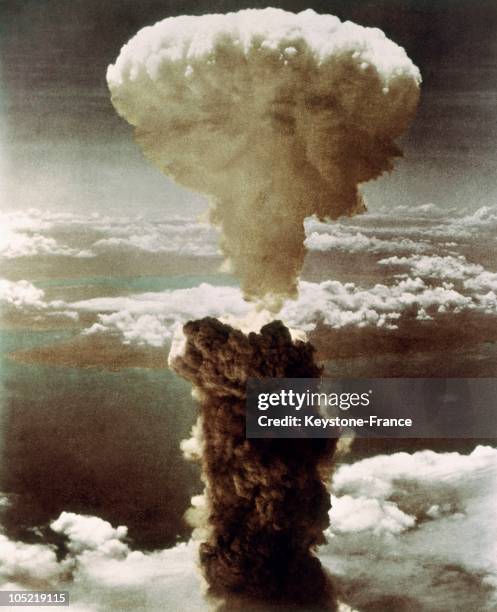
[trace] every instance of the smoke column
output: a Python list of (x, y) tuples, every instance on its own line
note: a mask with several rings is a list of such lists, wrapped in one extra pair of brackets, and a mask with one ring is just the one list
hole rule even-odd
[(142, 30), (123, 48), (115, 64), (108, 67), (107, 79), (116, 111), (135, 127), (135, 136), (145, 155), (178, 184), (208, 196), (210, 221), (221, 231), (221, 248), (228, 266), (239, 278), (246, 298), (264, 301), (267, 306), (277, 311), (283, 297), (296, 295), (297, 278), (305, 257), (303, 219), (313, 214), (322, 219), (356, 214), (365, 208), (357, 186), (392, 169), (393, 160), (402, 153), (394, 141), (408, 128), (418, 101), (420, 74), (403, 50), (381, 32), (309, 10), (296, 14), (269, 8), (228, 14), (172, 17)]
[[(267, 8), (223, 15), (170, 18), (142, 30), (123, 48), (115, 64), (108, 68), (107, 78), (115, 110), (135, 127), (135, 137), (146, 156), (177, 183), (209, 196), (209, 218), (221, 233), (220, 244), (227, 266), (239, 277), (244, 296), (276, 312), (285, 298), (296, 295), (297, 280), (305, 257), (303, 220), (310, 215), (329, 220), (365, 210), (358, 185), (392, 169), (394, 159), (402, 154), (395, 141), (408, 127), (418, 103), (420, 74), (402, 49), (380, 32), (308, 10), (298, 14)], [(328, 523), (329, 495), (326, 487), (335, 448), (334, 440), (245, 440), (245, 387), (248, 377), (319, 377), (310, 343), (292, 340), (289, 331), (277, 320), (248, 335), (209, 317), (185, 325), (183, 340), (172, 349), (169, 362), (175, 371), (193, 383), (200, 408), (198, 450), (206, 488), (207, 527), (200, 550), (202, 568), (213, 593), (236, 593), (290, 604), (301, 602), (307, 611), (323, 605), (331, 598), (327, 579), (313, 551), (321, 542)]]
[(330, 585), (312, 549), (324, 542), (323, 532), (329, 524), (330, 499), (325, 482), (330, 476), (336, 439), (245, 439), (246, 384), (248, 377), (272, 377), (303, 378), (318, 377), (321, 371), (313, 359), (314, 348), (308, 343), (292, 340), (288, 329), (277, 320), (261, 328), (260, 333), (245, 334), (215, 319), (207, 318), (184, 325), (184, 344), (179, 352), (171, 356), (171, 365), (176, 372), (193, 383), (200, 406), (201, 459), (208, 513), (207, 538), (200, 548), (201, 565), (214, 594), (239, 593), (266, 600), (300, 602), (309, 610), (330, 603)]

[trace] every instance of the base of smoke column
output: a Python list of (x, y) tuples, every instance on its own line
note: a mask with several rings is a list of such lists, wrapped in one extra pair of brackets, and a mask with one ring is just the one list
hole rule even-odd
[[(215, 588), (209, 588), (208, 595), (216, 612), (233, 612), (238, 610), (242, 612), (283, 612), (290, 609), (300, 612), (337, 612), (338, 606), (331, 578), (326, 572), (317, 558), (311, 557), (302, 565), (294, 567), (292, 573), (277, 572), (275, 566), (269, 569), (266, 583), (251, 582), (252, 573), (249, 569), (245, 575), (230, 576), (236, 580), (230, 582), (229, 578), (231, 573), (229, 569), (222, 577), (216, 572), (226, 570), (226, 566), (222, 564), (218, 565), (217, 560), (211, 557), (207, 560), (204, 556), (205, 552), (201, 552), (201, 559), (204, 575), (211, 584), (216, 584)], [(280, 573), (280, 584), (275, 578), (276, 573)]]
[(336, 443), (334, 439), (245, 439), (246, 384), (248, 377), (312, 378), (320, 376), (321, 370), (314, 361), (314, 349), (310, 343), (292, 339), (289, 330), (279, 321), (275, 321), (248, 335), (213, 318), (206, 318), (185, 324), (180, 351), (171, 358), (171, 367), (194, 385), (199, 402), (201, 439), (197, 440), (203, 477), (206, 484), (205, 498), (207, 505), (205, 532), (209, 535), (200, 547), (200, 562), (211, 595), (227, 601), (223, 610), (256, 610), (259, 601), (261, 610), (336, 610), (332, 585), (315, 554), (316, 547), (325, 541), (323, 533), (329, 525), (330, 498), (326, 480), (330, 477)]

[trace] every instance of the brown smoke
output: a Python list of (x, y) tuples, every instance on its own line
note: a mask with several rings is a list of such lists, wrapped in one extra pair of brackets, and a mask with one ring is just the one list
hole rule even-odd
[[(296, 296), (298, 277), (305, 257), (303, 220), (313, 214), (322, 219), (357, 214), (365, 209), (358, 186), (393, 168), (393, 160), (402, 153), (394, 141), (407, 130), (418, 102), (420, 74), (402, 49), (387, 39), (383, 33), (308, 10), (298, 14), (268, 8), (228, 14), (170, 18), (140, 31), (123, 49), (106, 74), (112, 101), (118, 113), (134, 126), (136, 139), (146, 156), (177, 183), (210, 197), (209, 219), (221, 232), (220, 246), (229, 267), (239, 279), (244, 296), (278, 312), (285, 297)], [(328, 581), (313, 551), (323, 541), (330, 505), (325, 479), (329, 477), (336, 441), (327, 439), (245, 439), (246, 382), (248, 378), (311, 378), (321, 376), (310, 343), (292, 340), (288, 329), (278, 320), (249, 335), (208, 317), (185, 325), (183, 353), (172, 352), (172, 368), (193, 384), (200, 402), (201, 460), (206, 489), (208, 534), (200, 549), (201, 565), (212, 591), (305, 605), (306, 611), (321, 606), (330, 595)]]
[(172, 360), (174, 370), (193, 384), (199, 398), (203, 448), (201, 459), (208, 509), (208, 538), (200, 547), (201, 566), (213, 593), (218, 594), (230, 592), (277, 601), (290, 601), (320, 605), (329, 595), (329, 584), (318, 560), (313, 553), (316, 546), (324, 542), (323, 532), (329, 524), (330, 499), (325, 480), (329, 475), (336, 442), (331, 439), (245, 439), (246, 382), (249, 377), (265, 378), (270, 377), (301, 378), (319, 377), (321, 370), (314, 361), (314, 349), (308, 342), (292, 341), (289, 330), (278, 320), (263, 327), (260, 332), (247, 335), (210, 317), (184, 325), (186, 341), (183, 353)]

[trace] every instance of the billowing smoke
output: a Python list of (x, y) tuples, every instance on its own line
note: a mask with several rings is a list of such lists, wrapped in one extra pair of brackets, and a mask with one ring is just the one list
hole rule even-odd
[(309, 378), (320, 376), (321, 370), (314, 362), (312, 345), (305, 342), (292, 340), (288, 329), (277, 320), (261, 328), (260, 333), (245, 334), (210, 317), (185, 324), (183, 349), (172, 357), (171, 364), (174, 370), (193, 383), (200, 406), (200, 457), (206, 489), (205, 494), (207, 525), (203, 525), (205, 539), (200, 548), (201, 565), (214, 594), (236, 593), (267, 600), (301, 602), (309, 610), (319, 608), (333, 609), (330, 584), (313, 550), (324, 541), (323, 531), (328, 527), (330, 502), (326, 481), (331, 475), (331, 465), (336, 443), (334, 439), (245, 439), (246, 382), (249, 377)]
[(381, 32), (309, 10), (296, 14), (274, 9), (242, 11), (225, 15), (187, 16), (169, 18), (139, 32), (122, 50), (115, 64), (108, 68), (107, 78), (115, 109), (136, 128), (136, 138), (148, 158), (177, 183), (210, 197), (210, 220), (221, 231), (221, 249), (231, 270), (238, 276), (247, 299), (265, 299), (266, 304), (277, 308), (282, 296), (296, 295), (296, 281), (305, 256), (303, 219), (313, 214), (322, 219), (355, 214), (365, 209), (358, 186), (392, 169), (393, 160), (402, 153), (394, 141), (408, 128), (418, 101), (420, 74), (403, 50)]
[[(352, 215), (365, 209), (358, 185), (392, 169), (394, 159), (402, 154), (394, 141), (407, 129), (418, 102), (420, 74), (403, 50), (377, 31), (308, 10), (298, 14), (267, 8), (223, 15), (170, 18), (140, 31), (122, 50), (115, 64), (108, 68), (107, 79), (115, 108), (135, 129), (136, 138), (148, 158), (177, 183), (210, 197), (209, 218), (221, 232), (221, 246), (227, 265), (240, 279), (245, 297), (277, 311), (284, 297), (296, 295), (298, 275), (304, 261), (304, 219), (314, 214), (321, 219)], [(331, 500), (326, 486), (337, 441), (324, 439), (245, 439), (246, 382), (248, 378), (311, 378), (321, 376), (310, 343), (292, 339), (289, 330), (277, 320), (248, 335), (213, 318), (186, 323), (182, 342), (174, 344), (169, 361), (174, 370), (193, 384), (201, 407), (196, 442), (184, 445), (187, 452), (201, 461), (205, 490), (205, 509), (197, 502), (191, 514), (202, 529), (201, 566), (213, 594), (235, 594), (287, 604), (301, 602), (307, 610), (334, 607), (331, 587), (313, 551), (323, 542)]]

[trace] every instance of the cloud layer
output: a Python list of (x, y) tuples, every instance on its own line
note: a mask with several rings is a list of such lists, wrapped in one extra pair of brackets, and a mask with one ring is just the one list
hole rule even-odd
[(472, 608), (491, 611), (497, 603), (497, 514), (493, 501), (497, 492), (497, 449), (478, 446), (471, 454), (420, 452), (378, 456), (340, 467), (334, 478), (334, 496), (328, 545), (322, 549), (322, 556), (345, 592), (350, 593), (351, 603), (361, 609), (366, 606), (368, 610), (463, 610)]
[[(466, 282), (465, 291), (456, 289), (449, 283), (443, 281), (435, 287), (419, 276), (402, 278), (390, 285), (378, 284), (366, 289), (353, 283), (344, 283), (337, 281), (324, 281), (320, 283), (300, 282), (298, 299), (285, 301), (279, 314), (280, 318), (291, 327), (309, 332), (315, 329), (318, 324), (338, 329), (347, 327), (397, 329), (406, 318), (418, 321), (443, 321), (451, 315), (470, 313), (489, 315), (489, 321), (494, 321), (497, 314), (497, 294), (489, 288), (481, 294), (482, 271), (478, 268), (476, 277)], [(156, 346), (164, 345), (172, 336), (178, 325), (192, 319), (209, 316), (241, 318), (250, 314), (251, 308), (243, 299), (239, 290), (231, 287), (216, 287), (205, 283), (196, 288), (138, 295), (122, 298), (104, 298), (72, 303), (68, 307), (78, 310), (99, 312), (99, 321), (84, 333), (100, 333), (111, 331), (120, 333), (125, 342), (135, 341)], [(265, 322), (271, 316), (260, 314), (260, 321)]]
[[(320, 559), (332, 574), (342, 600), (354, 608), (383, 612), (387, 609), (449, 612), (472, 609), (490, 612), (497, 604), (497, 518), (495, 507), (497, 488), (497, 450), (489, 447), (478, 447), (468, 455), (427, 451), (376, 456), (339, 467), (333, 478), (333, 494), (328, 543), (320, 548)], [(65, 539), (66, 555), (60, 560), (52, 543), (28, 544), (0, 536), (0, 583), (2, 588), (41, 589), (69, 589), (76, 610), (105, 610), (125, 609), (175, 612), (187, 602), (190, 610), (208, 610), (195, 562), (197, 547), (194, 541), (161, 551), (147, 552), (133, 549), (124, 526), (113, 526), (103, 519), (63, 512), (50, 526), (51, 531)]]
[[(497, 213), (495, 208), (484, 207), (471, 213), (440, 210), (430, 204), (414, 207), (398, 207), (392, 210), (381, 209), (349, 220), (326, 224), (310, 217), (305, 222), (309, 251), (297, 300), (284, 300), (279, 316), (289, 327), (310, 333), (322, 356), (332, 359), (411, 351), (456, 350), (457, 346), (495, 341), (497, 337), (497, 260), (494, 248)], [(74, 287), (64, 285), (40, 289), (36, 282), (4, 280), (0, 283), (0, 296), (4, 321), (47, 327), (74, 322), (87, 338), (94, 338), (100, 348), (109, 338), (113, 356), (118, 342), (143, 349), (168, 347), (176, 329), (187, 321), (205, 316), (224, 317), (230, 322), (242, 319), (252, 328), (265, 324), (272, 318), (265, 310), (255, 313), (229, 275), (212, 274), (221, 260), (191, 254), (215, 248), (216, 238), (209, 226), (187, 218), (171, 217), (157, 221), (123, 218), (116, 220), (95, 216), (89, 218), (29, 211), (11, 215), (10, 220), (19, 231), (35, 231), (51, 238), (64, 239), (74, 249), (90, 250), (96, 256), (82, 260), (72, 256), (71, 261), (97, 262), (103, 282), (122, 262), (140, 261), (145, 275), (156, 263), (164, 276), (181, 268), (181, 262), (194, 258), (189, 276), (168, 276), (164, 285), (180, 288), (139, 292), (125, 279), (116, 286), (98, 283), (98, 277), (73, 281)], [(156, 247), (155, 253), (136, 252), (133, 235)], [(27, 271), (36, 270), (37, 263), (47, 257), (10, 259), (20, 265), (26, 259)], [(210, 259), (210, 276), (204, 276), (197, 270)], [(143, 275), (136, 287), (156, 286)], [(181, 242), (190, 246), (180, 254)], [(164, 241), (154, 244), (159, 232)], [(469, 375), (477, 375), (475, 364)]]
[(45, 212), (35, 209), (0, 215), (0, 258), (9, 259), (44, 257), (57, 257), (86, 259), (123, 253), (175, 253), (182, 256), (213, 257), (217, 256), (216, 234), (209, 225), (191, 217), (177, 217), (171, 216), (166, 219), (149, 220), (138, 216), (134, 218), (128, 217), (112, 218), (96, 213), (86, 216), (69, 213), (55, 213)]

